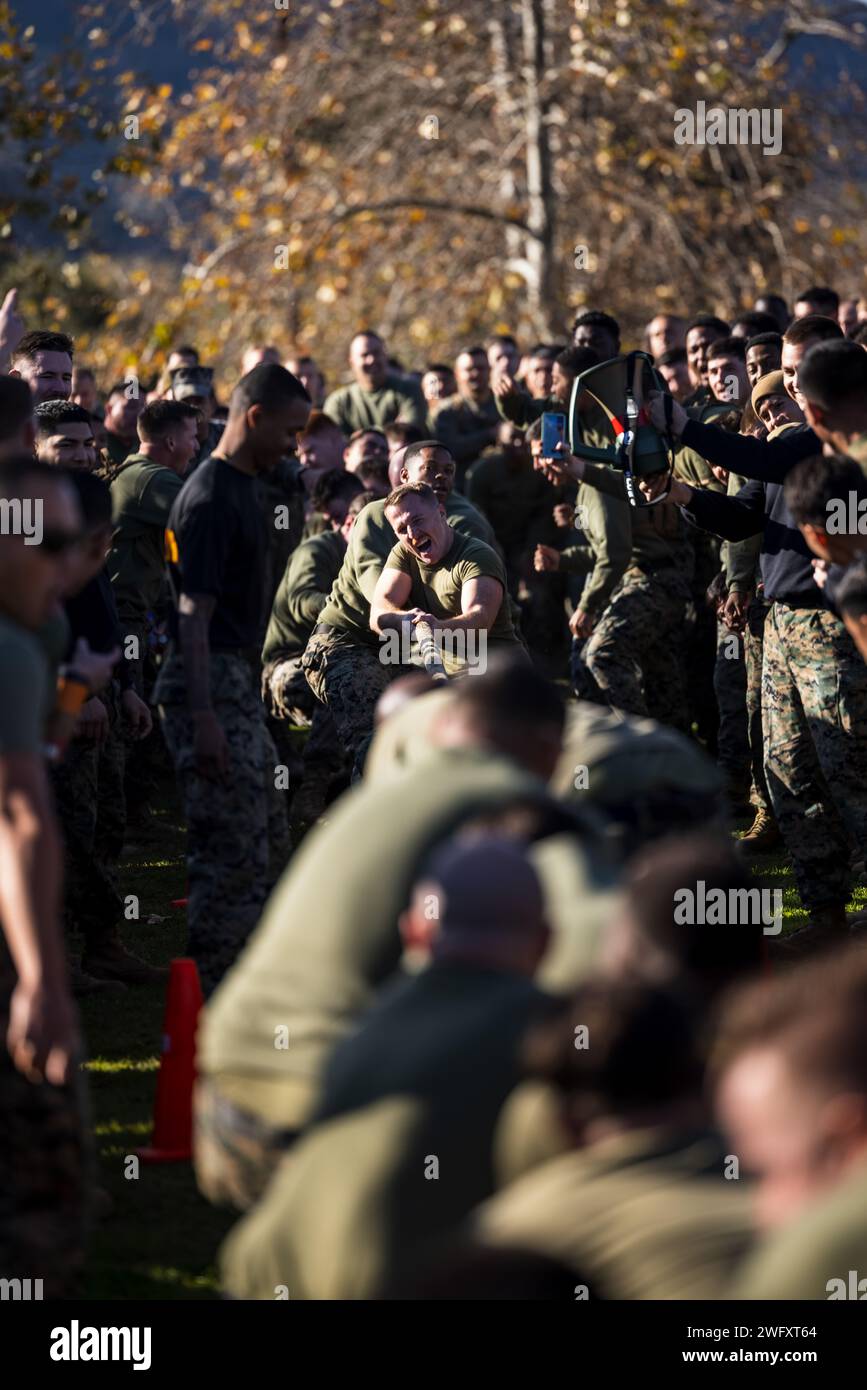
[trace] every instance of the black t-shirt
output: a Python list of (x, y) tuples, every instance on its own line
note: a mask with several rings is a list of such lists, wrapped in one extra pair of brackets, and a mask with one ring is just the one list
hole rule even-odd
[(264, 588), (264, 568), (267, 537), (253, 477), (239, 471), (222, 458), (210, 456), (188, 478), (173, 505), (167, 527), (169, 570), (175, 601), (171, 630), (177, 635), (177, 602), (181, 593), (213, 595), (218, 602), (208, 631), (211, 651), (232, 651), (255, 647), (259, 638)]

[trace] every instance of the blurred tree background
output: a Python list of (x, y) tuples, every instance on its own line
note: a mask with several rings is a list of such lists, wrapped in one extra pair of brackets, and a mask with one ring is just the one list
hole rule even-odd
[[(229, 381), (248, 341), (268, 341), (313, 352), (334, 380), (343, 373), (347, 339), (359, 325), (376, 326), (408, 365), (443, 357), (497, 329), (526, 339), (564, 339), (569, 319), (581, 306), (606, 308), (621, 318), (633, 343), (655, 309), (734, 311), (768, 289), (790, 297), (808, 282), (831, 283), (848, 295), (866, 293), (867, 231), (864, 214), (866, 7), (792, 0), (493, 0), (199, 0), (194, 8), (160, 0), (119, 13), (109, 3), (80, 4), (74, 41), (53, 52), (0, 0), (0, 145), (5, 187), (0, 202), (0, 291), (17, 282), (28, 322), (65, 326), (77, 336), (79, 352), (109, 377), (131, 362), (157, 370), (170, 343), (190, 339)], [(757, 145), (676, 145), (674, 112), (698, 103), (782, 111), (782, 151), (767, 157)], [(161, 81), (141, 58), (170, 34), (189, 56), (184, 82)], [(83, 145), (93, 159), (72, 159)]]

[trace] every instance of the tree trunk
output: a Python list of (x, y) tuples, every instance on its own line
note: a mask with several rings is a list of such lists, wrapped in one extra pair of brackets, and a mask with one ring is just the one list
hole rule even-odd
[(552, 183), (547, 104), (543, 89), (545, 39), (544, 0), (522, 0), (524, 119), (526, 147), (527, 193), (527, 221), (532, 234), (525, 238), (526, 277), (528, 284), (528, 310), (542, 335), (549, 340), (558, 337), (562, 308), (558, 301), (554, 256), (556, 216)]

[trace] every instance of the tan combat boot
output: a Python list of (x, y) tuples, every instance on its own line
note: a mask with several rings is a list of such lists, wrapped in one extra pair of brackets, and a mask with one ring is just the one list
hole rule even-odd
[(741, 838), (740, 843), (756, 851), (765, 852), (776, 847), (781, 841), (781, 835), (775, 819), (771, 812), (763, 808), (758, 808), (755, 814), (755, 818), (751, 827)]

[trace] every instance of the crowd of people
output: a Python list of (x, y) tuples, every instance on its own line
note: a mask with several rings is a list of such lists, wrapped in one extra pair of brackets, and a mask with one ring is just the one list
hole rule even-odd
[[(867, 923), (846, 909), (867, 868), (867, 302), (811, 286), (790, 307), (775, 294), (731, 315), (656, 313), (640, 342), (622, 344), (617, 319), (598, 308), (578, 313), (568, 342), (523, 344), (500, 332), (446, 360), (406, 366), (367, 328), (349, 342), (347, 384), (334, 384), (311, 355), (252, 344), (220, 381), (191, 344), (174, 347), (158, 377), (99, 382), (66, 333), (22, 323), (11, 291), (0, 318), (0, 1052), (0, 1278), (41, 1278), (50, 1298), (78, 1289), (95, 1207), (77, 999), (162, 986), (169, 966), (140, 959), (122, 873), (127, 827), (176, 794), (186, 830), (188, 945), (206, 997), (198, 1029), (193, 1161), (201, 1193), (239, 1216), (218, 1257), (223, 1294), (233, 1299), (835, 1298), (867, 1259)], [(620, 426), (593, 371), (639, 348), (654, 369), (641, 420), (665, 446), (664, 464), (628, 478), (613, 449)], [(790, 865), (806, 924), (784, 933), (754, 856), (774, 850)], [(568, 421), (562, 443), (550, 446), (550, 416)]]

